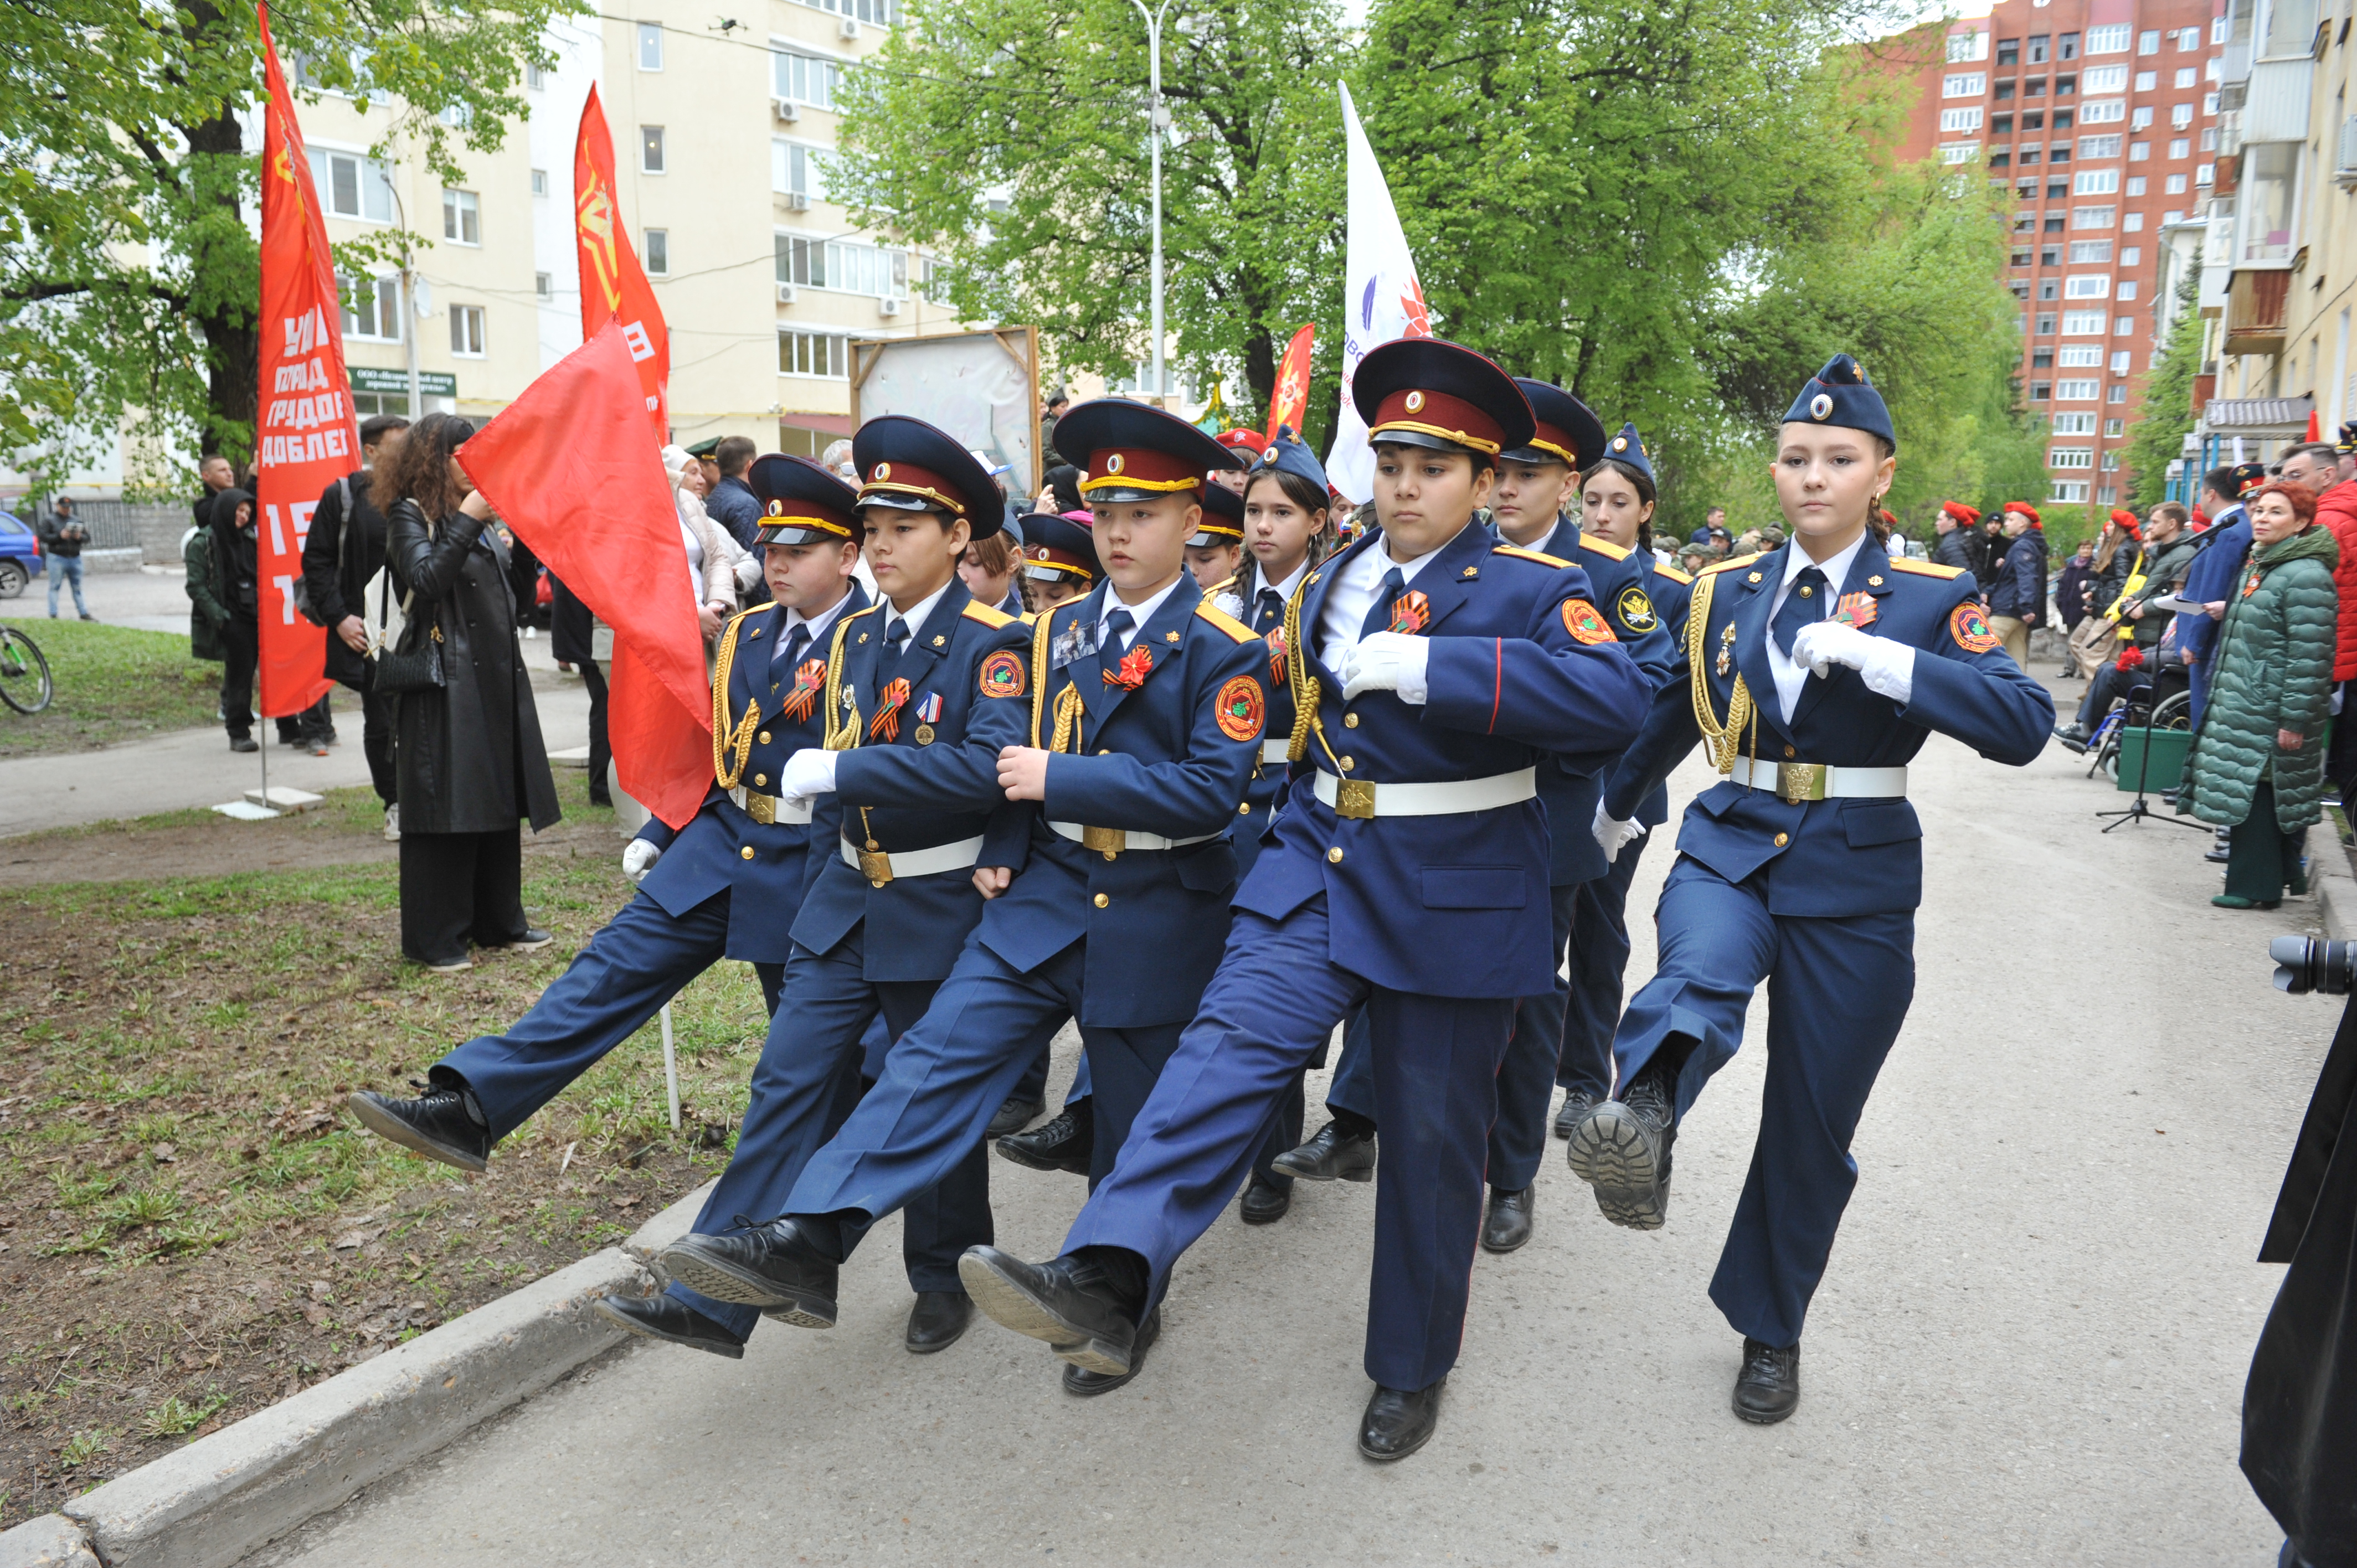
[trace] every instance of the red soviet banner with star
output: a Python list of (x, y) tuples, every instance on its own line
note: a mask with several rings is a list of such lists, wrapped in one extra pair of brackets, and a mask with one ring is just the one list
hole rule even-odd
[(574, 177), (583, 339), (587, 343), (610, 320), (618, 320), (638, 374), (658, 445), (669, 440), (667, 381), (670, 360), (666, 325), (619, 211), (613, 144), (595, 84), (591, 86), (578, 126)]
[(1273, 443), (1281, 426), (1290, 426), (1297, 440), (1303, 429), (1311, 377), (1315, 322), (1304, 326), (1295, 334), (1280, 361), (1271, 402), (1265, 436)]
[(266, 718), (293, 714), (315, 703), (332, 687), (324, 673), (325, 632), (298, 613), (294, 601), (302, 550), (313, 512), (327, 488), (359, 466), (357, 435), (339, 330), (340, 308), (334, 270), (305, 146), (269, 28), (266, 5), (257, 7), (267, 91), (261, 198), (259, 368), (255, 455), (260, 714)]

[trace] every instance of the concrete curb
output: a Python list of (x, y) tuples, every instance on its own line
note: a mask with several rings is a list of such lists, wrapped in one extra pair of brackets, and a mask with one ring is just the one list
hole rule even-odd
[(2346, 940), (2357, 935), (2357, 880), (2346, 875), (2315, 873), (2310, 879), (2317, 904), (2319, 919), (2329, 940)]
[(229, 1568), (264, 1544), (347, 1500), (361, 1488), (404, 1469), (628, 1337), (591, 1314), (588, 1303), (608, 1294), (636, 1294), (648, 1259), (690, 1227), (710, 1189), (709, 1184), (651, 1218), (629, 1239), (73, 1499), (61, 1511), (0, 1535), (0, 1568)]

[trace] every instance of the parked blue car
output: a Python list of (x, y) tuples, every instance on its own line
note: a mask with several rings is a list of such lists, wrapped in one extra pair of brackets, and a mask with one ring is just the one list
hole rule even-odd
[(15, 597), (45, 571), (34, 526), (4, 510), (0, 510), (0, 597)]

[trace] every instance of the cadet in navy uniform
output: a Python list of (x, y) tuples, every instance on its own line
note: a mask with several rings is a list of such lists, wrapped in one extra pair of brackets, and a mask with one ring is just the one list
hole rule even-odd
[(1896, 440), (1886, 405), (1852, 358), (1837, 355), (1806, 385), (1786, 416), (1771, 471), (1794, 538), (1779, 551), (1716, 564), (1696, 579), (1682, 668), (1610, 780), (1593, 831), (1610, 854), (1638, 832), (1637, 809), (1698, 741), (1707, 741), (1724, 779), (1692, 802), (1657, 912), (1658, 967), (1621, 1019), (1615, 1042), (1620, 1097), (1598, 1104), (1570, 1137), (1570, 1161), (1614, 1222), (1645, 1230), (1663, 1223), (1676, 1124), (1706, 1083), (1738, 1050), (1753, 990), (1770, 984), (1761, 1128), (1710, 1295), (1746, 1342), (1732, 1405), (1749, 1423), (1781, 1422), (1798, 1405), (1802, 1324), (1857, 1176), (1847, 1148), (1876, 1075), (1903, 1021), (1913, 989), (1913, 918), (1921, 893), (1921, 825), (1907, 796), (1907, 764), (1934, 730), (2017, 767), (2036, 757), (2052, 724), (2052, 702), (2003, 651), (1982, 612), (1974, 578), (1957, 569), (1888, 555), (1867, 523), (1895, 470)]
[(1103, 575), (1087, 521), (1052, 514), (1030, 514), (1022, 519), (1026, 539), (1022, 571), (1027, 600), (1032, 607), (1028, 619), (1090, 592)]
[(825, 716), (817, 707), (823, 639), (866, 601), (854, 576), (861, 532), (852, 490), (821, 466), (775, 454), (755, 462), (747, 477), (764, 510), (765, 575), (775, 602), (733, 618), (721, 638), (715, 677), (715, 781), (696, 816), (676, 833), (653, 820), (624, 851), (623, 866), (640, 889), (507, 1034), (468, 1040), (430, 1069), (425, 1093), (411, 1101), (362, 1090), (350, 1103), (365, 1126), (401, 1144), (467, 1170), (485, 1170), (491, 1146), (652, 1017), (680, 989), (724, 956), (752, 961), (774, 1011), (778, 972), (788, 955), (782, 931), (801, 904), (815, 861), (836, 838), (833, 802), (821, 811), (786, 807), (774, 791), (790, 756), (823, 742)]
[[(1567, 1138), (1595, 1103), (1608, 1096), (1613, 1082), (1612, 1039), (1620, 1012), (1625, 971), (1631, 945), (1626, 924), (1627, 897), (1648, 838), (1640, 838), (1622, 849), (1601, 875), (1580, 882), (1575, 890), (1566, 952), (1568, 984), (1557, 1082), (1566, 1090), (1555, 1122), (1555, 1135)], [(1692, 580), (1685, 573), (1652, 559), (1650, 524), (1657, 495), (1650, 456), (1634, 424), (1626, 424), (1581, 479), (1582, 538), (1634, 551), (1633, 560), (1651, 567), (1643, 590), (1674, 650), (1684, 644)], [(1647, 830), (1667, 821), (1667, 789), (1663, 784), (1640, 802), (1636, 820)]]
[[(881, 1078), (834, 1138), (813, 1158), (771, 1225), (723, 1237), (692, 1237), (664, 1252), (664, 1268), (694, 1288), (813, 1326), (834, 1321), (838, 1266), (875, 1220), (934, 1186), (971, 1147), (1027, 1064), (1033, 1028), (1066, 1010), (1079, 1021), (1093, 1081), (1095, 1175), (1108, 1167), (1201, 996), (1225, 939), (1236, 869), (1231, 832), (1259, 747), (1266, 702), (1266, 646), (1244, 627), (1202, 601), (1181, 552), (1198, 526), (1205, 472), (1225, 455), (1205, 434), (1168, 413), (1117, 399), (1074, 407), (1058, 424), (1059, 445), (1085, 458), (1094, 542), (1109, 579), (1084, 599), (1039, 617), (1013, 680), (1029, 696), (1029, 734), (1000, 754), (997, 774), (1009, 800), (1037, 803), (1022, 854), (985, 861), (974, 878), (992, 898), (926, 1015), (894, 1045)], [(1127, 1366), (1102, 1378), (1076, 1368), (1064, 1382), (1073, 1393), (1099, 1393), (1126, 1380)], [(1265, 1133), (1275, 1090), (1257, 1107)]]
[(1237, 573), (1243, 548), (1244, 511), (1242, 492), (1222, 483), (1207, 483), (1203, 489), (1202, 515), (1196, 532), (1187, 542), (1185, 558), (1188, 571), (1207, 597), (1227, 585)]
[(1490, 493), (1498, 454), (1527, 445), (1534, 424), (1525, 396), (1492, 362), (1459, 346), (1422, 338), (1378, 346), (1358, 366), (1353, 392), (1375, 448), (1379, 532), (1312, 570), (1287, 613), (1297, 768), (1275, 832), (1235, 903), (1236, 922), (1216, 974), (1149, 1104), (1053, 1262), (1033, 1266), (989, 1247), (969, 1252), (963, 1270), (979, 1307), (1002, 1325), (1049, 1343), (1065, 1361), (1103, 1378), (1126, 1375), (1178, 1256), (1212, 1222), (1258, 1153), (1273, 1101), (1339, 1022), (1363, 1001), (1371, 1013), (1374, 1077), (1388, 1146), (1379, 1186), (1365, 1366), (1377, 1386), (1359, 1428), (1361, 1453), (1380, 1461), (1413, 1453), (1433, 1432), (1441, 1384), (1458, 1354), (1482, 1201), (1485, 1147), (1515, 1000), (1550, 987), (1554, 964), (1548, 931), (1527, 915), (1546, 901), (1547, 824), (1534, 770), (1548, 752), (1617, 750), (1636, 731), (1647, 699), (1645, 680), (1593, 607), (1586, 573), (1494, 542), (1472, 517)]

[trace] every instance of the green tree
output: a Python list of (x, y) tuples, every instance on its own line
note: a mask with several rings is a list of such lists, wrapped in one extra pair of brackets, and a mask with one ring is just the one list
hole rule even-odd
[[(56, 442), (61, 431), (111, 429), (128, 418), (153, 469), (193, 446), (242, 457), (250, 451), (258, 372), (259, 252), (250, 226), (258, 202), (259, 118), (251, 112), (264, 92), (256, 17), (250, 5), (188, 0), (163, 8), (82, 0), (17, 0), (0, 8), (0, 382), (15, 419), (0, 424), (0, 440)], [(364, 96), (384, 123), (379, 150), (398, 150), (454, 178), (458, 146), (494, 149), (525, 106), (517, 87), (526, 59), (552, 64), (540, 33), (561, 7), (552, 0), (515, 0), (501, 9), (430, 8), (419, 0), (290, 0), (272, 12), (272, 28), (290, 77), (302, 60), (310, 99), (328, 90)], [(420, 238), (390, 233), (344, 253), (353, 263)]]
[(2126, 458), (2130, 507), (2140, 513), (2165, 499), (2168, 466), (2181, 456), (2183, 438), (2193, 430), (2199, 412), (2192, 400), (2204, 333), (2199, 309), (2201, 265), (2198, 259), (2179, 285), (2176, 313), (2169, 337), (2148, 376)]

